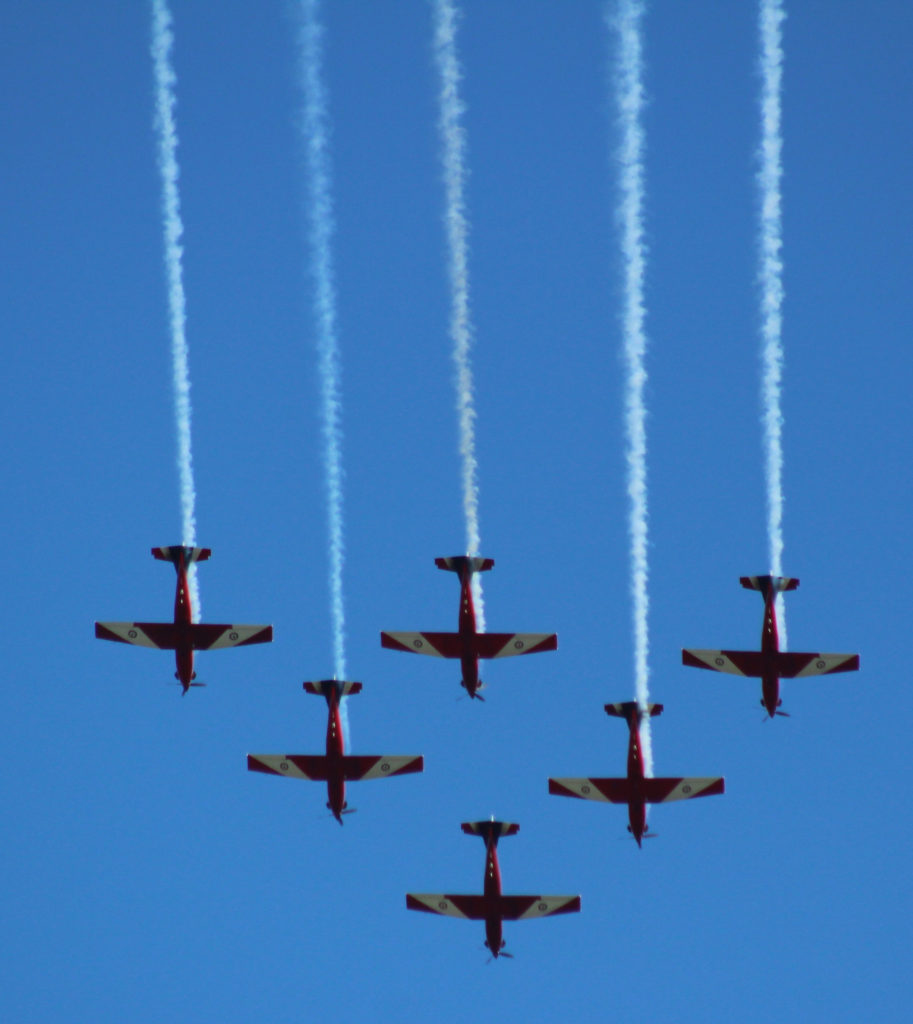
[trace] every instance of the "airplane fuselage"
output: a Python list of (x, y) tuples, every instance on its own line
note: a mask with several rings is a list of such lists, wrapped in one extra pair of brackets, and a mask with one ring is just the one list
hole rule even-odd
[(779, 694), (779, 677), (777, 673), (775, 656), (779, 653), (779, 643), (776, 616), (776, 591), (770, 585), (764, 593), (765, 607), (761, 638), (761, 653), (768, 656), (762, 678), (762, 703), (770, 717), (774, 717), (781, 702)]
[(463, 652), (461, 657), (462, 683), (471, 698), (475, 698), (480, 685), (476, 639), (477, 634), (476, 619), (472, 591), (472, 570), (467, 566), (461, 570), (461, 591), (458, 630), (462, 642)]
[(501, 886), (501, 876), (497, 853), (496, 836), (487, 840), (486, 862), (483, 892), (487, 906), (485, 922), (486, 944), (494, 957), (498, 957), (502, 948), (503, 940), (502, 920), (500, 908)]
[(342, 814), (347, 805), (345, 797), (345, 782), (343, 766), (344, 742), (340, 708), (340, 700), (338, 688), (333, 686), (327, 695), (327, 700), (329, 709), (326, 739), (326, 753), (328, 770), (327, 781), (328, 807), (338, 821), (342, 825)]
[(175, 647), (176, 675), (186, 693), (195, 677), (193, 645), (190, 628), (192, 621), (192, 607), (187, 568), (183, 550), (181, 550), (175, 566), (177, 573), (177, 583), (174, 610), (174, 622), (177, 639)]
[(629, 718), (630, 731), (627, 764), (627, 776), (631, 786), (631, 798), (628, 803), (629, 829), (640, 848), (642, 839), (646, 831), (646, 803), (643, 790), (644, 771), (639, 728), (639, 713), (634, 709)]

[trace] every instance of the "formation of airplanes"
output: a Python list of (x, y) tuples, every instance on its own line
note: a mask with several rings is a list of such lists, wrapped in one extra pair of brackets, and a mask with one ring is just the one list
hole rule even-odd
[[(96, 638), (175, 652), (176, 676), (185, 695), (191, 687), (206, 685), (196, 681), (194, 652), (272, 642), (272, 625), (207, 624), (194, 622), (189, 572), (212, 555), (210, 549), (185, 546), (152, 548), (154, 558), (174, 564), (177, 579), (173, 622), (95, 622)], [(354, 810), (346, 800), (346, 783), (423, 772), (422, 755), (355, 755), (346, 752), (340, 702), (362, 691), (362, 683), (330, 679), (302, 684), (307, 693), (325, 697), (328, 713), (325, 754), (248, 754), (249, 771), (326, 783), (328, 809), (339, 823)], [(641, 735), (643, 719), (661, 714), (664, 705), (628, 701), (604, 705), (607, 715), (626, 720), (629, 732), (626, 776), (622, 777), (549, 777), (549, 794), (627, 806), (628, 829), (639, 847), (648, 836), (647, 805), (724, 794), (724, 777), (654, 777), (645, 768)], [(461, 661), (461, 685), (471, 698), (481, 700), (480, 660), (557, 650), (555, 633), (492, 633), (478, 630), (473, 599), (473, 575), (493, 568), (493, 559), (464, 555), (435, 559), (438, 568), (457, 574), (461, 585), (457, 632), (380, 632), (382, 648)], [(766, 575), (739, 578), (743, 587), (760, 592), (764, 601), (760, 651), (682, 649), (682, 664), (761, 680), (761, 703), (770, 717), (787, 715), (781, 709), (780, 680), (859, 670), (859, 655), (780, 651), (775, 604), (779, 595), (798, 588), (797, 578)], [(494, 820), (462, 823), (463, 833), (481, 836), (486, 848), (482, 894), (407, 893), (407, 909), (485, 922), (485, 944), (493, 958), (512, 956), (504, 950), (503, 922), (580, 912), (580, 895), (503, 895), (497, 849), (498, 839), (518, 833), (518, 824)]]

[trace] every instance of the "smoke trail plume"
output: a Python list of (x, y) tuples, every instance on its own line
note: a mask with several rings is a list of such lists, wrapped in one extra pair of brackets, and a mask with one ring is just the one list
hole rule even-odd
[[(345, 680), (345, 623), (342, 580), (344, 558), (342, 441), (339, 349), (337, 341), (337, 309), (332, 252), (332, 240), (335, 229), (333, 213), (331, 164), (329, 152), (327, 94), (323, 79), (323, 29), (318, 20), (318, 0), (302, 0), (300, 46), (304, 101), (302, 127), (307, 166), (310, 263), (314, 286), (314, 311), (317, 323), (317, 343), (321, 392), (321, 409), (328, 515), (329, 581), (335, 678)], [(345, 730), (348, 735), (346, 699), (341, 704)]]
[[(161, 179), (165, 262), (172, 343), (173, 385), (177, 435), (177, 463), (179, 474), (182, 517), (182, 545), (196, 545), (195, 497), (191, 444), (191, 419), (190, 388), (186, 334), (186, 307), (182, 273), (183, 248), (181, 242), (183, 233), (178, 186), (179, 170), (176, 153), (178, 142), (174, 116), (176, 76), (171, 61), (173, 40), (172, 19), (166, 0), (152, 0), (152, 53), (154, 68), (156, 108), (155, 122), (158, 144), (158, 163)], [(199, 621), (201, 611), (196, 566), (192, 565), (188, 576), (194, 620)]]
[[(623, 312), (624, 350), (627, 374), (625, 401), (625, 429), (627, 445), (631, 586), (633, 621), (636, 700), (642, 709), (648, 702), (648, 529), (645, 407), (644, 392), (647, 376), (644, 362), (646, 350), (644, 287), (646, 248), (644, 236), (644, 157), (645, 141), (641, 118), (644, 102), (641, 24), (644, 8), (638, 0), (620, 0), (616, 13), (607, 15), (610, 26), (617, 32), (615, 95), (621, 132), (621, 143), (617, 156), (620, 172), (620, 199), (618, 214), (621, 230), (621, 247), (624, 267)], [(645, 773), (652, 776), (652, 752), (650, 720), (649, 715), (642, 720), (641, 733)]]
[[(760, 168), (757, 177), (760, 196), (760, 227), (759, 234), (761, 302), (762, 372), (762, 408), (767, 496), (767, 526), (771, 574), (782, 575), (783, 534), (782, 529), (783, 509), (782, 472), (783, 468), (781, 390), (783, 358), (782, 337), (783, 270), (782, 255), (781, 183), (782, 177), (781, 91), (783, 58), (782, 39), (782, 24), (785, 14), (780, 0), (761, 0), (759, 21), (761, 49), (760, 67), (762, 76)], [(777, 608), (782, 649), (786, 649), (786, 629), (782, 595), (777, 596)]]
[[(479, 555), (478, 470), (475, 448), (475, 411), (471, 361), (472, 329), (469, 305), (468, 258), (468, 224), (464, 191), (466, 172), (466, 137), (461, 118), (465, 108), (459, 94), (461, 75), (456, 47), (457, 16), (451, 0), (434, 0), (434, 52), (440, 76), (439, 111), (438, 127), (441, 145), (445, 194), (445, 223), (448, 243), (451, 298), (450, 332), (453, 343), (453, 358), (455, 363), (464, 514), (466, 525), (466, 552)], [(471, 577), (478, 629), (484, 631), (485, 623), (481, 581), (478, 573)]]

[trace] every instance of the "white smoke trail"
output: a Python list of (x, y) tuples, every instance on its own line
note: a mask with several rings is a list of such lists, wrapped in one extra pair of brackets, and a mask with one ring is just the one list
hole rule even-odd
[[(781, 195), (782, 166), (781, 93), (783, 56), (782, 41), (782, 24), (785, 14), (780, 0), (761, 0), (759, 21), (761, 50), (760, 66), (762, 75), (760, 168), (757, 177), (760, 194), (760, 229), (759, 233), (762, 335), (762, 408), (767, 496), (767, 524), (770, 570), (773, 575), (782, 575), (783, 529), (783, 504), (782, 473), (783, 469), (781, 387), (783, 361), (782, 322), (783, 285)], [(777, 596), (777, 604), (781, 649), (786, 649), (786, 627), (782, 594)]]
[[(455, 363), (464, 514), (466, 523), (466, 552), (475, 556), (480, 552), (478, 470), (475, 448), (475, 411), (473, 379), (470, 357), (472, 331), (469, 304), (468, 267), (468, 224), (464, 191), (466, 172), (466, 135), (460, 119), (465, 109), (459, 94), (461, 74), (456, 48), (456, 12), (450, 0), (435, 0), (433, 46), (440, 77), (438, 130), (440, 135), (445, 191), (445, 223), (448, 243), (451, 298), (450, 331), (453, 343), (453, 358)], [(472, 578), (473, 596), (479, 632), (485, 629), (484, 607), (480, 576), (475, 573)]]
[[(323, 29), (318, 20), (318, 0), (303, 0), (300, 42), (304, 101), (302, 127), (308, 174), (307, 198), (311, 271), (314, 282), (314, 310), (317, 323), (317, 341), (321, 395), (321, 410), (328, 513), (329, 581), (335, 678), (345, 680), (345, 622), (342, 580), (344, 558), (342, 441), (339, 349), (337, 341), (337, 306), (331, 243), (335, 229), (333, 213), (331, 164), (329, 152), (328, 101), (322, 73), (323, 55)], [(348, 739), (347, 698), (341, 702), (343, 725)]]
[[(172, 16), (165, 0), (152, 0), (152, 38), (151, 51), (154, 67), (156, 102), (155, 124), (158, 138), (158, 164), (161, 177), (165, 261), (172, 342), (173, 383), (177, 436), (177, 463), (179, 474), (182, 515), (182, 545), (196, 545), (195, 497), (191, 444), (191, 418), (190, 388), (186, 334), (186, 306), (182, 275), (183, 233), (178, 186), (179, 170), (176, 153), (178, 142), (174, 116), (176, 76), (171, 61), (171, 51), (173, 43)], [(201, 611), (195, 563), (188, 573), (194, 622), (199, 621)]]
[[(620, 199), (618, 213), (621, 229), (621, 247), (624, 266), (624, 296), (623, 327), (626, 368), (625, 427), (627, 446), (631, 588), (632, 595), (636, 700), (642, 710), (648, 702), (648, 519), (646, 463), (646, 413), (644, 392), (647, 376), (644, 362), (646, 349), (644, 286), (646, 251), (644, 232), (644, 157), (645, 141), (641, 118), (644, 101), (641, 22), (645, 8), (639, 0), (620, 0), (616, 13), (607, 12), (607, 20), (618, 36), (615, 94), (621, 131), (621, 142), (617, 157), (620, 167)], [(650, 716), (645, 716), (641, 726), (641, 741), (645, 772), (650, 777), (653, 773)]]

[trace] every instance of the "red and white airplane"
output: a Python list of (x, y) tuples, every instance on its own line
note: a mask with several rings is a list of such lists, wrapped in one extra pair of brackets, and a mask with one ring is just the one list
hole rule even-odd
[(176, 659), (176, 678), (180, 681), (184, 694), (192, 686), (205, 686), (195, 682), (194, 651), (208, 650), (271, 642), (273, 638), (272, 625), (208, 624), (193, 623), (190, 591), (188, 581), (188, 570), (193, 563), (210, 559), (211, 549), (179, 546), (151, 548), (154, 559), (173, 562), (177, 573), (177, 583), (173, 623), (133, 622), (95, 622), (95, 634), (97, 638), (154, 648), (174, 650)]
[(771, 717), (779, 715), (788, 717), (787, 713), (778, 710), (782, 702), (779, 693), (779, 678), (795, 678), (858, 670), (860, 662), (859, 654), (846, 654), (795, 652), (780, 652), (775, 608), (777, 594), (797, 589), (799, 579), (766, 575), (739, 578), (743, 588), (761, 591), (764, 601), (764, 612), (760, 651), (708, 650), (682, 649), (682, 661), (684, 665), (749, 677), (760, 677), (762, 681), (762, 694), (761, 703)]
[(628, 830), (641, 848), (643, 837), (654, 835), (647, 831), (646, 804), (672, 801), (724, 793), (724, 781), (722, 777), (700, 778), (665, 778), (645, 777), (640, 738), (640, 722), (643, 717), (660, 715), (663, 709), (662, 704), (649, 704), (641, 711), (635, 701), (604, 705), (608, 715), (627, 719), (630, 732), (626, 778), (548, 778), (550, 794), (628, 805), (629, 823)]
[(491, 821), (469, 822), (461, 824), (462, 832), (482, 836), (486, 846), (486, 859), (483, 894), (406, 894), (406, 904), (409, 909), (466, 919), (485, 921), (486, 945), (494, 957), (511, 955), (503, 950), (502, 926), (503, 920), (521, 920), (581, 911), (580, 895), (502, 895), (500, 869), (497, 854), (497, 842), (500, 837), (515, 835), (519, 830), (519, 824), (495, 821), (492, 817)]
[(557, 636), (553, 633), (481, 633), (477, 631), (471, 584), (473, 573), (490, 570), (494, 564), (494, 559), (464, 556), (434, 559), (438, 568), (459, 574), (461, 590), (458, 632), (381, 632), (381, 646), (389, 649), (460, 660), (462, 669), (461, 685), (466, 689), (470, 697), (484, 700), (478, 692), (484, 685), (479, 677), (478, 659), (490, 659), (557, 650)]
[(325, 755), (267, 754), (249, 754), (246, 761), (249, 770), (293, 778), (326, 781), (328, 798), (327, 806), (341, 825), (343, 815), (356, 810), (348, 808), (344, 783), (423, 771), (423, 756), (345, 755), (340, 710), (340, 702), (343, 697), (359, 693), (362, 688), (362, 683), (326, 680), (318, 682), (304, 682), (305, 692), (325, 696), (329, 709)]

